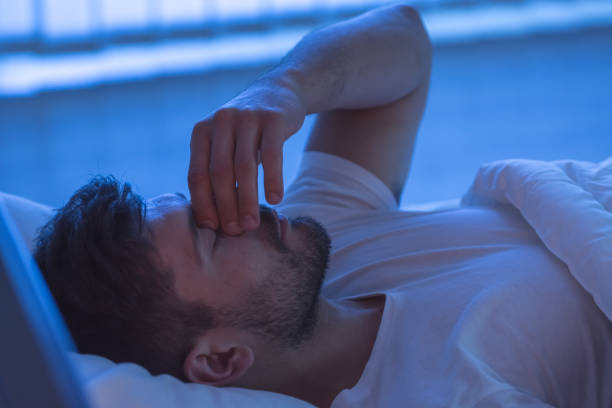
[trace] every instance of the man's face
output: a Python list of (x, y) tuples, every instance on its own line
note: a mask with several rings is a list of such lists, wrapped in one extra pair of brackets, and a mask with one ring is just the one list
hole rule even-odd
[(266, 341), (275, 342), (284, 347), (295, 347), (311, 336), (316, 323), (318, 300), (328, 261), (330, 241), (323, 227), (311, 218), (306, 217), (289, 220), (268, 207), (260, 206), (260, 227), (256, 230), (244, 233), (238, 236), (228, 236), (219, 231), (198, 228), (194, 223), (190, 203), (180, 195), (167, 194), (147, 200), (146, 223), (161, 259), (162, 265), (172, 271), (175, 281), (175, 289), (179, 297), (186, 301), (200, 302), (212, 308), (216, 326), (236, 327), (250, 331)]

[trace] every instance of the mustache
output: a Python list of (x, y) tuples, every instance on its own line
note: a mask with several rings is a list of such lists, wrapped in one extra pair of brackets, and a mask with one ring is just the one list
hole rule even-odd
[(277, 222), (276, 219), (277, 218), (275, 210), (274, 210), (270, 207), (266, 205), (260, 204), (259, 206), (260, 214), (260, 218), (261, 224), (267, 226), (269, 229), (269, 226), (273, 226), (275, 227)]

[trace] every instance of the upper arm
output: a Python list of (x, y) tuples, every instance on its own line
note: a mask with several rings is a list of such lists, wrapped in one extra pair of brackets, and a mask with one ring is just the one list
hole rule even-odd
[(307, 142), (305, 151), (320, 151), (345, 158), (367, 169), (383, 181), (390, 189), (399, 202), (410, 166), (418, 129), (425, 108), (429, 86), (429, 72), (425, 79), (409, 94), (391, 103), (373, 108), (344, 110), (342, 109), (319, 113)]

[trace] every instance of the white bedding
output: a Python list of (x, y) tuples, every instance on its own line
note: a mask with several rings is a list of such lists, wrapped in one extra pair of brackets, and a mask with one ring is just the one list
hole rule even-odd
[(94, 355), (86, 355), (70, 352), (69, 355), (85, 387), (93, 408), (205, 408), (210, 407), (221, 408), (228, 407), (271, 408), (314, 408), (311, 404), (282, 394), (231, 387), (223, 388), (193, 383), (185, 383), (169, 375), (153, 376), (141, 366), (131, 363), (116, 364), (108, 359)]
[(504, 160), (481, 166), (469, 191), (462, 199), (462, 205), (512, 205), (518, 209), (550, 251), (567, 265), (572, 275), (593, 298), (595, 302), (608, 319), (612, 321), (612, 157), (598, 163), (584, 162), (572, 160), (548, 162), (525, 160)]

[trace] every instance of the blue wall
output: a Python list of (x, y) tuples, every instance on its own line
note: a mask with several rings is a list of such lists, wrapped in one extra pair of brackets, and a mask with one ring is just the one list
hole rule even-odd
[[(589, 31), (435, 47), (431, 90), (403, 203), (420, 202), (457, 197), (465, 191), (480, 163), (505, 158), (600, 160), (612, 154), (612, 28)], [(167, 192), (186, 191), (189, 137), (193, 123), (238, 93), (269, 66), (255, 66), (238, 69), (99, 86), (87, 89), (49, 92), (26, 98), (0, 99), (0, 190), (21, 195), (57, 206), (63, 203), (74, 190), (96, 173), (111, 173), (136, 185), (137, 190), (146, 196)], [(300, 151), (313, 119), (311, 115), (299, 133), (285, 145), (285, 179), (288, 183), (294, 175)]]

